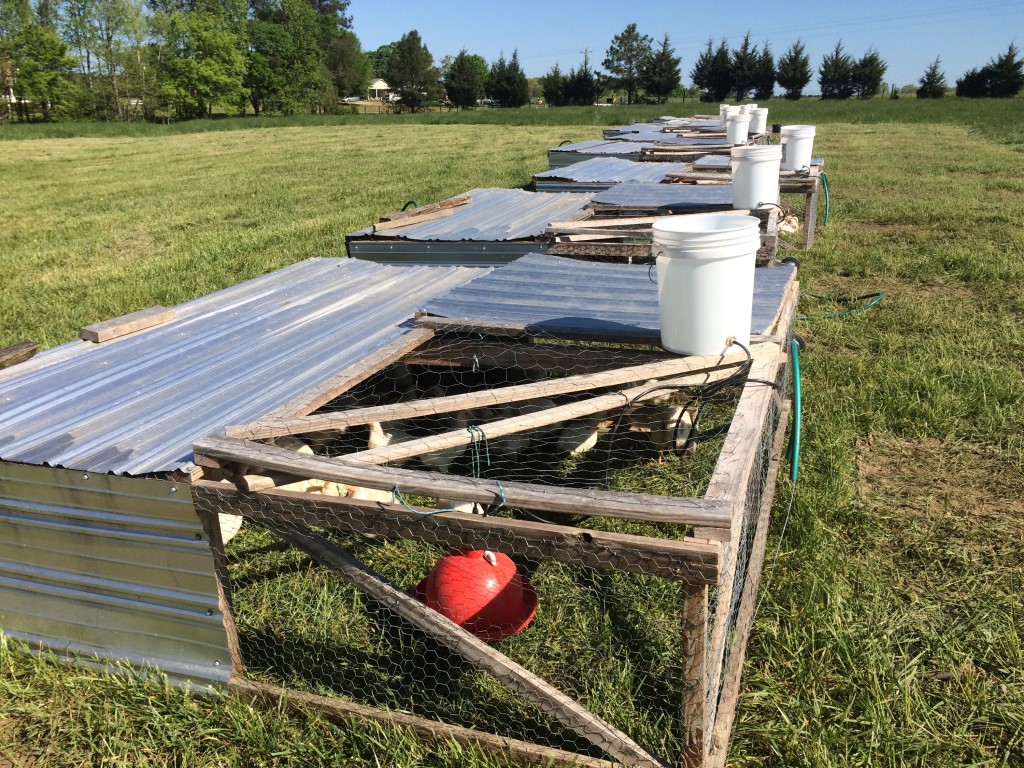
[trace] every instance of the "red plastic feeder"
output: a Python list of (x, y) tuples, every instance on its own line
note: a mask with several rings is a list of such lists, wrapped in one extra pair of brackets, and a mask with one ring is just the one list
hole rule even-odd
[(537, 608), (537, 594), (526, 578), (520, 575), (511, 559), (505, 554), (482, 550), (458, 550), (443, 557), (417, 586), (414, 592), (415, 597), (482, 640), (495, 641), (509, 637), (525, 629), (533, 619)]

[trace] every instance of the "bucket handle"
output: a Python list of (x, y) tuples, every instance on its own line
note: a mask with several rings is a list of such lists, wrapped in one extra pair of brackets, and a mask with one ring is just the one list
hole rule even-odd
[(657, 280), (652, 275), (652, 271), (656, 266), (656, 260), (659, 256), (664, 255), (664, 251), (652, 242), (652, 256), (654, 260), (649, 266), (648, 273), (648, 278), (651, 283), (657, 284)]

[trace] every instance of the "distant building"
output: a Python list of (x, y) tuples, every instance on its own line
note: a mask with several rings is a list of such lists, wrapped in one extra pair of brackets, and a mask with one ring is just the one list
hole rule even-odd
[(382, 100), (389, 94), (391, 89), (387, 82), (379, 78), (375, 78), (370, 83), (368, 87), (368, 98), (371, 100)]

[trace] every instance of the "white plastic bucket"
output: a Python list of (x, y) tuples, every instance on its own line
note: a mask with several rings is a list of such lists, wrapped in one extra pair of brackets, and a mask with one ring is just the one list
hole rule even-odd
[(782, 170), (798, 170), (809, 167), (812, 155), (813, 141), (815, 134), (815, 126), (808, 125), (781, 126), (781, 142), (783, 149)]
[(750, 114), (753, 108), (756, 108), (756, 105), (748, 104), (744, 104), (740, 106), (740, 114)]
[(758, 134), (766, 132), (767, 128), (767, 124), (768, 108), (756, 108), (751, 111), (751, 119), (748, 128), (748, 134)]
[(695, 215), (665, 217), (654, 223), (652, 253), (656, 260), (662, 347), (678, 354), (711, 355), (725, 352), (729, 336), (744, 344), (749, 344), (756, 251), (760, 245), (759, 221), (756, 217), (731, 214), (699, 214)]
[(731, 114), (726, 116), (726, 141), (730, 144), (743, 144), (747, 141), (750, 116), (745, 114)]
[(731, 156), (733, 202), (733, 209), (755, 209), (764, 205), (777, 204), (779, 200), (779, 174), (782, 156), (782, 147), (778, 145), (732, 147)]

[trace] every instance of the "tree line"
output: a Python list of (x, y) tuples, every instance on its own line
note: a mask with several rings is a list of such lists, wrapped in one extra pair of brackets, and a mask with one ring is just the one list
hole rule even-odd
[[(262, 113), (335, 112), (344, 109), (343, 97), (364, 96), (371, 76), (387, 81), (397, 109), (415, 110), (439, 101), (459, 109), (485, 101), (504, 107), (521, 107), (531, 99), (531, 85), (519, 62), (518, 49), (491, 62), (465, 49), (436, 63), (416, 29), (373, 51), (363, 51), (348, 12), (349, 0), (0, 0), (0, 115), (25, 121), (62, 119), (151, 120), (184, 119), (207, 116), (215, 110)], [(681, 62), (667, 34), (657, 43), (632, 23), (612, 39), (598, 71), (585, 51), (582, 62), (564, 72), (557, 62), (536, 84), (549, 106), (591, 105), (606, 94), (617, 94), (625, 103), (656, 102), (691, 93), (704, 101), (771, 99), (779, 86), (787, 99), (800, 99), (814, 76), (804, 43), (798, 39), (777, 60), (769, 43), (753, 44), (748, 33), (737, 48), (709, 39), (689, 72), (694, 88), (683, 91)], [(888, 64), (873, 47), (856, 59), (840, 42), (821, 61), (817, 76), (821, 99), (871, 98), (880, 92)], [(956, 81), (957, 96), (1014, 96), (1024, 88), (1024, 65), (1015, 46)], [(939, 58), (923, 74), (917, 93), (921, 98), (944, 96), (948, 88)]]

